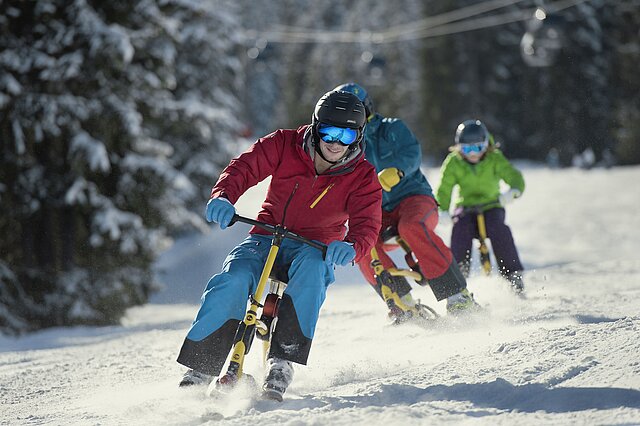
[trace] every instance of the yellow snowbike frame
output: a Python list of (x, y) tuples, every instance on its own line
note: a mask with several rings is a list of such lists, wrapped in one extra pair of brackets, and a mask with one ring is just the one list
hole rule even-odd
[[(235, 214), (229, 226), (237, 222), (243, 222), (263, 229), (273, 234), (273, 240), (255, 291), (249, 298), (250, 304), (243, 319), (239, 324), (234, 339), (231, 351), (231, 356), (226, 373), (218, 378), (217, 384), (232, 387), (242, 377), (245, 357), (249, 352), (256, 332), (268, 332), (263, 324), (259, 324), (258, 315), (260, 309), (264, 307), (260, 302), (263, 298), (267, 282), (270, 277), (280, 246), (285, 238), (293, 239), (319, 249), (323, 254), (323, 258), (326, 254), (326, 245), (300, 236), (288, 230), (283, 226), (279, 225), (275, 226), (244, 217)], [(263, 358), (268, 348), (269, 342), (265, 340)]]
[[(421, 314), (416, 306), (410, 306), (404, 303), (396, 291), (389, 286), (390, 277), (395, 276), (400, 276), (410, 278), (422, 286), (428, 285), (427, 281), (421, 273), (416, 261), (413, 257), (411, 247), (398, 235), (394, 235), (396, 243), (405, 251), (405, 260), (408, 266), (407, 270), (394, 267), (385, 269), (380, 260), (377, 249), (373, 246), (370, 252), (372, 260), (370, 264), (374, 271), (374, 274), (380, 286), (382, 296), (389, 309), (393, 309), (394, 306), (405, 312), (411, 312), (415, 315)], [(435, 319), (438, 315), (433, 309), (425, 305), (421, 305), (428, 310)]]
[(478, 230), (479, 250), (479, 260), (484, 273), (488, 276), (491, 275), (492, 267), (489, 247), (487, 244), (487, 235), (484, 211), (491, 207), (502, 207), (498, 200), (487, 203), (473, 206), (464, 207), (462, 213), (457, 216), (461, 216), (470, 213), (476, 214), (476, 217)]

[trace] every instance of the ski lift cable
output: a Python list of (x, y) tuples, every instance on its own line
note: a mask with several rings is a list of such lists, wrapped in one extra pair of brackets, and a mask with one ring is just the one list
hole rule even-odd
[(411, 32), (424, 30), (481, 14), (529, 0), (493, 0), (483, 2), (422, 19), (408, 24), (398, 25), (379, 32), (362, 31), (358, 32), (318, 31), (310, 30), (306, 28), (287, 26), (278, 26), (274, 29), (260, 33), (261, 37), (273, 42), (343, 42), (347, 43), (354, 42), (390, 42), (394, 39)]
[(484, 13), (489, 12), (529, 0), (494, 0), (492, 1), (487, 1), (440, 14), (435, 16), (425, 18), (415, 22), (393, 27), (381, 32), (383, 38), (391, 40), (395, 37), (399, 37), (408, 33), (421, 31), (468, 18)]
[[(362, 31), (358, 32), (302, 31), (274, 30), (255, 33), (259, 38), (263, 38), (272, 43), (357, 43), (363, 42), (388, 43), (428, 38), (465, 32), (502, 25), (529, 19), (539, 7), (473, 19), (461, 20), (464, 12), (468, 13), (468, 17), (487, 12), (487, 10), (476, 9), (476, 13), (469, 12), (467, 7), (405, 25), (406, 30), (402, 33), (397, 26), (385, 31), (375, 32)], [(544, 7), (548, 13), (554, 13), (591, 0), (559, 0), (552, 3), (547, 3)], [(493, 10), (525, 0), (510, 0), (509, 4), (491, 9)], [(447, 21), (443, 15), (447, 15), (451, 21)], [(501, 2), (497, 1), (489, 3), (495, 5)], [(430, 25), (424, 21), (431, 19)], [(422, 23), (422, 28), (417, 24)]]
[[(512, 5), (525, 1), (532, 1), (530, 0), (492, 0), (460, 8), (434, 16), (430, 16), (417, 21), (394, 26), (380, 32), (385, 38), (394, 36), (397, 34), (422, 30), (442, 25)], [(282, 25), (277, 25), (272, 29), (267, 32), (284, 33), (288, 33), (296, 35), (312, 36), (320, 34), (356, 34), (361, 35), (369, 31), (365, 31), (356, 33), (332, 32), (321, 30), (312, 30), (303, 27)]]
[[(411, 37), (403, 40), (419, 38), (427, 38), (455, 34), (512, 23), (530, 19), (533, 14), (538, 8), (532, 8), (532, 9), (516, 11), (472, 20), (453, 23), (442, 27), (427, 29), (420, 33), (416, 34), (416, 37)], [(590, 0), (562, 0), (554, 3), (547, 4), (545, 7), (547, 13), (554, 13)]]

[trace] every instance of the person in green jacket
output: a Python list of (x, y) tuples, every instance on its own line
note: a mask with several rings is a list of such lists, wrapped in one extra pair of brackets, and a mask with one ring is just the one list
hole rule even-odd
[[(511, 164), (497, 147), (486, 127), (480, 120), (466, 120), (457, 127), (454, 145), (442, 165), (440, 185), (436, 195), (441, 211), (441, 222), (450, 219), (449, 212), (451, 205), (452, 192), (455, 186), (459, 187), (453, 218), (453, 226), (451, 236), (451, 250), (466, 277), (469, 273), (473, 238), (478, 238), (477, 213), (478, 209), (484, 213), (487, 236), (490, 240), (500, 274), (510, 282), (514, 291), (519, 295), (524, 289), (522, 274), (523, 269), (510, 228), (505, 223), (505, 211), (504, 206), (522, 195), (525, 185), (523, 174)], [(500, 189), (501, 180), (511, 188), (501, 194)]]

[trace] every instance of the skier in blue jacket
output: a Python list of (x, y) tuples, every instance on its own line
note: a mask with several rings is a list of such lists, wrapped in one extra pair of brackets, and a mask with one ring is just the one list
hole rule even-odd
[[(467, 289), (467, 283), (449, 249), (435, 231), (438, 220), (438, 208), (431, 186), (420, 170), (422, 160), (420, 144), (404, 122), (397, 118), (386, 118), (374, 111), (372, 100), (364, 88), (352, 82), (338, 86), (335, 90), (341, 90), (353, 93), (363, 102), (367, 116), (365, 131), (366, 148), (365, 157), (376, 169), (383, 189), (382, 210), (382, 226), (381, 233), (390, 226), (395, 226), (400, 236), (411, 248), (419, 263), (421, 271), (438, 301), (446, 299), (448, 312), (455, 313), (477, 305)], [(404, 277), (393, 276), (395, 291), (406, 306), (418, 306), (410, 294), (411, 287)], [(372, 258), (370, 253), (358, 261), (361, 272), (382, 298), (380, 286), (376, 281), (371, 262)], [(393, 260), (385, 253), (382, 239), (378, 238), (375, 248), (385, 269), (395, 267)], [(391, 308), (389, 315), (393, 322), (402, 322), (407, 312)]]

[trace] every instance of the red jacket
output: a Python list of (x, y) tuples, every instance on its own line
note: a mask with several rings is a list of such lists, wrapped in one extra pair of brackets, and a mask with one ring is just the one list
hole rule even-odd
[[(307, 238), (320, 241), (327, 244), (335, 240), (344, 240), (354, 243), (357, 261), (375, 244), (381, 225), (381, 190), (375, 170), (364, 158), (363, 146), (354, 151), (344, 163), (333, 166), (320, 175), (316, 173), (312, 157), (313, 153), (309, 124), (296, 129), (279, 130), (260, 139), (224, 169), (211, 193), (212, 198), (222, 196), (234, 204), (246, 190), (268, 177), (273, 176), (257, 219), (273, 225), (281, 224), (284, 207), (297, 184), (297, 188), (288, 207), (285, 226), (291, 231)], [(265, 234), (263, 230), (254, 227), (250, 232)]]

